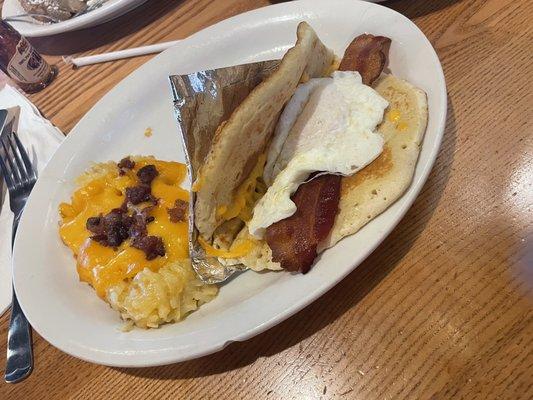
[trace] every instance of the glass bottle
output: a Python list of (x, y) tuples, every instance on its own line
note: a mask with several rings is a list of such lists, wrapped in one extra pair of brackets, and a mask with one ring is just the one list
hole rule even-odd
[(20, 35), (17, 31), (4, 21), (0, 21), (0, 69), (6, 73), (10, 78), (16, 82), (19, 87), (28, 93), (33, 93), (41, 90), (50, 84), (56, 75), (58, 71), (56, 66), (48, 64), (26, 39)]

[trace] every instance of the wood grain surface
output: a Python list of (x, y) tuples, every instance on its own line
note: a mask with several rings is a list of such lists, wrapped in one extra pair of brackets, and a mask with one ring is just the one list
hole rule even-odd
[[(411, 18), (430, 39), (443, 63), (449, 94), (449, 112), (443, 145), (434, 168), (418, 199), (398, 227), (362, 265), (322, 298), (278, 326), (244, 343), (235, 343), (216, 354), (180, 364), (148, 369), (120, 369), (93, 365), (63, 354), (35, 334), (35, 371), (25, 382), (14, 385), (0, 384), (0, 399), (125, 399), (130, 398), (229, 399), (533, 399), (533, 153), (532, 115), (533, 39), (533, 2), (516, 0), (399, 0), (383, 3)], [(55, 84), (30, 98), (50, 120), (66, 132), (113, 86), (150, 57), (143, 57), (73, 70), (58, 60), (60, 55), (83, 52), (87, 54), (182, 38), (227, 17), (269, 4), (267, 0), (150, 0), (146, 5), (110, 23), (88, 30), (32, 41), (50, 60), (59, 62), (60, 74)], [(5, 354), (8, 314), (0, 318), (0, 354)], [(0, 369), (6, 365), (2, 355)]]

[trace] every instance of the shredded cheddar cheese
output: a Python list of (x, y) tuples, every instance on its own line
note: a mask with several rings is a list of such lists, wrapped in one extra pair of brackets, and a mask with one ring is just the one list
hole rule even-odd
[(221, 218), (224, 221), (237, 217), (245, 222), (251, 219), (253, 207), (257, 199), (255, 195), (259, 180), (262, 176), (266, 159), (266, 154), (262, 154), (248, 177), (240, 186), (235, 194), (231, 205), (222, 205), (217, 208), (217, 216)]
[(214, 247), (210, 244), (204, 239), (199, 235), (198, 241), (208, 256), (223, 258), (238, 258), (244, 256), (250, 252), (254, 246), (254, 242), (251, 240), (242, 240), (238, 242), (237, 241), (232, 244), (229, 250), (219, 249)]
[[(135, 160), (135, 168), (121, 176), (115, 164), (110, 163), (100, 167), (99, 171), (92, 171), (83, 177), (84, 184), (72, 195), (70, 203), (60, 203), (59, 210), (62, 219), (59, 231), (62, 240), (73, 252), (77, 260), (77, 270), (81, 281), (89, 283), (93, 286), (100, 297), (104, 298), (107, 289), (126, 279), (130, 279), (145, 268), (156, 271), (168, 263), (188, 258), (188, 231), (187, 222), (171, 222), (167, 209), (172, 207), (177, 199), (188, 201), (188, 192), (179, 186), (186, 175), (186, 168), (182, 163), (159, 161), (151, 158), (143, 157)], [(165, 244), (166, 256), (147, 261), (143, 251), (131, 246), (130, 241), (126, 241), (116, 249), (106, 247), (91, 239), (92, 233), (86, 229), (87, 218), (109, 213), (112, 209), (120, 207), (124, 200), (126, 187), (136, 186), (137, 182), (135, 174), (137, 170), (148, 164), (155, 165), (159, 173), (152, 183), (152, 193), (160, 201), (150, 212), (150, 216), (154, 217), (154, 221), (147, 225), (148, 235), (160, 236)]]

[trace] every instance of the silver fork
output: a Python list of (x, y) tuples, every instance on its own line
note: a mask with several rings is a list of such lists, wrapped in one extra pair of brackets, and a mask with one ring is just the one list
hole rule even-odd
[[(19, 221), (27, 199), (37, 179), (36, 173), (26, 152), (19, 139), (13, 130), (13, 118), (6, 123), (7, 111), (0, 109), (0, 126), (4, 126), (0, 131), (0, 171), (4, 178), (9, 192), (10, 206), (11, 210), (14, 214), (14, 218), (12, 234), (12, 246), (14, 241)], [(6, 383), (16, 383), (30, 375), (33, 367), (33, 356), (32, 349), (31, 328), (20, 307), (14, 289), (13, 291), (10, 325), (8, 333), (7, 356), (5, 379)]]

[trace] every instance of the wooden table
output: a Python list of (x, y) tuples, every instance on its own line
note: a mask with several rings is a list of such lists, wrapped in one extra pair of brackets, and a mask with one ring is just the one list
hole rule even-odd
[[(15, 385), (0, 384), (0, 399), (108, 399), (113, 398), (246, 399), (524, 399), (533, 397), (533, 272), (532, 103), (533, 2), (514, 0), (400, 0), (384, 3), (412, 18), (433, 43), (443, 63), (449, 91), (449, 111), (444, 141), (437, 162), (422, 192), (408, 214), (382, 245), (360, 266), (328, 294), (282, 324), (244, 343), (235, 343), (219, 353), (196, 360), (158, 368), (136, 369), (109, 368), (85, 363), (60, 352), (35, 334), (35, 371), (25, 382)], [(43, 53), (58, 61), (60, 55), (83, 51), (87, 54), (182, 38), (229, 16), (269, 4), (267, 0), (151, 0), (144, 6), (115, 21), (99, 27), (54, 38), (31, 40)], [(51, 87), (29, 98), (65, 133), (117, 82), (150, 58), (143, 57), (73, 70), (60, 62), (60, 76)], [(0, 354), (4, 354), (9, 315), (0, 318)]]

